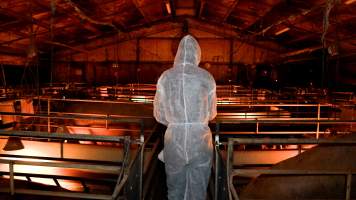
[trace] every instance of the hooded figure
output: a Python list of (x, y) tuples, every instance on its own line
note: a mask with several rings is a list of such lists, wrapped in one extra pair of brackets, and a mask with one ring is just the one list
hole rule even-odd
[(157, 121), (167, 126), (167, 128), (164, 139), (164, 147), (163, 154), (167, 179), (168, 195), (168, 200), (205, 200), (208, 182), (210, 176), (213, 152), (212, 137), (211, 132), (208, 126), (208, 122), (216, 117), (216, 86), (214, 78), (205, 70), (199, 67), (201, 52), (198, 42), (191, 36), (187, 34), (180, 42), (174, 62), (174, 66), (163, 73), (159, 79), (157, 85), (157, 89), (154, 101), (154, 116)]

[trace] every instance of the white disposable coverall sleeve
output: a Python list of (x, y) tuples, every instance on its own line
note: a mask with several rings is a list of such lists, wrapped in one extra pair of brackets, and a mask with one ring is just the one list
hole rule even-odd
[(168, 122), (166, 118), (165, 111), (164, 103), (163, 98), (164, 100), (164, 92), (162, 88), (161, 87), (161, 79), (159, 79), (157, 84), (156, 93), (154, 99), (154, 116), (155, 118), (158, 122), (167, 126), (168, 124)]
[(208, 100), (208, 104), (210, 109), (209, 118), (209, 120), (212, 120), (216, 117), (217, 113), (217, 100), (216, 91), (216, 87), (214, 87), (214, 88), (209, 94)]

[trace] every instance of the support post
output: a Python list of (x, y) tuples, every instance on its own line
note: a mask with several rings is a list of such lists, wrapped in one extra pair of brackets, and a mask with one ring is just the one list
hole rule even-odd
[(12, 161), (10, 161), (9, 164), (10, 180), (10, 191), (11, 195), (14, 195), (15, 191), (14, 186), (15, 188), (14, 183), (14, 162)]
[(231, 192), (230, 177), (231, 179), (230, 175), (232, 170), (233, 162), (233, 140), (229, 139), (228, 142), (227, 160), (227, 179), (226, 177), (227, 185), (228, 189), (229, 199), (232, 199)]
[(350, 200), (351, 198), (351, 191), (352, 177), (352, 173), (348, 173), (350, 174), (347, 174), (346, 193), (346, 200)]
[(320, 121), (320, 104), (318, 104), (317, 118), (318, 122), (317, 123), (316, 138), (319, 139), (319, 134), (320, 124), (319, 119)]
[(52, 132), (51, 131), (51, 126), (50, 125), (51, 121), (49, 115), (50, 117), (50, 111), (51, 113), (50, 108), (50, 98), (48, 98), (47, 103), (47, 107), (48, 121), (48, 133)]
[(219, 180), (218, 182), (219, 176), (219, 157), (218, 153), (219, 145), (220, 141), (219, 140), (220, 123), (217, 119), (216, 123), (215, 138), (215, 176), (214, 195), (214, 200), (218, 200), (218, 186)]

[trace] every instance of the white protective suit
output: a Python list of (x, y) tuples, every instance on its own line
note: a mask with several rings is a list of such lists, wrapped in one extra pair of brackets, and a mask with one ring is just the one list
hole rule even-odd
[(200, 62), (201, 52), (198, 42), (191, 36), (187, 34), (180, 42), (174, 62), (174, 66), (163, 73), (159, 79), (157, 85), (157, 89), (154, 101), (154, 115), (157, 121), (167, 126), (167, 128), (164, 139), (164, 149), (163, 154), (167, 178), (168, 196), (168, 200), (205, 200), (208, 182), (210, 176), (213, 152), (212, 137), (211, 132), (208, 126), (208, 122), (216, 117), (216, 86), (214, 78), (205, 70), (197, 66)]

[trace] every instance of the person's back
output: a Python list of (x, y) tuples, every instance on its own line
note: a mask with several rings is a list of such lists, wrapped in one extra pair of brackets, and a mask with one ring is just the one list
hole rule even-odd
[(166, 98), (166, 104), (173, 105), (166, 110), (167, 114), (166, 113), (167, 119), (170, 123), (195, 123), (193, 122), (202, 123), (208, 123), (209, 119), (208, 100), (207, 98), (210, 91), (211, 92), (215, 89), (214, 80), (209, 73), (205, 70), (196, 66), (179, 66), (170, 69), (165, 72), (161, 81)]
[(173, 67), (162, 74), (157, 84), (157, 90), (154, 103), (154, 117), (160, 122), (168, 126), (165, 136), (164, 158), (166, 166), (168, 193), (168, 199), (204, 199), (207, 185), (210, 174), (211, 161), (212, 157), (212, 139), (210, 130), (207, 122), (216, 116), (216, 86), (213, 77), (205, 70), (198, 67), (200, 60), (200, 48), (196, 40), (190, 36), (185, 36), (180, 43)]

